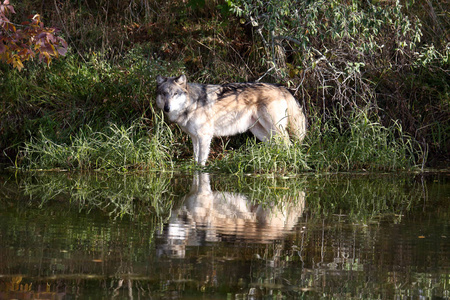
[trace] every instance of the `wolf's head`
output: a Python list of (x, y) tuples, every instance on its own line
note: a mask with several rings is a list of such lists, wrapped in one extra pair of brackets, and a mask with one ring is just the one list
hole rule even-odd
[(172, 118), (175, 118), (186, 108), (188, 99), (187, 86), (186, 76), (182, 75), (177, 77), (164, 77), (159, 75), (157, 78), (157, 91), (156, 102), (157, 106), (165, 112), (173, 122)]

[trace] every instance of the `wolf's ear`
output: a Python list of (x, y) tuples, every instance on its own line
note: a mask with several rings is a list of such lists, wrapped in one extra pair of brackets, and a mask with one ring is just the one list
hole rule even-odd
[(186, 85), (186, 81), (187, 81), (186, 77), (183, 73), (183, 75), (181, 75), (177, 77), (174, 79), (175, 83), (176, 83), (181, 86), (185, 86)]
[(167, 78), (160, 75), (158, 75), (156, 79), (158, 85), (161, 84), (167, 80)]

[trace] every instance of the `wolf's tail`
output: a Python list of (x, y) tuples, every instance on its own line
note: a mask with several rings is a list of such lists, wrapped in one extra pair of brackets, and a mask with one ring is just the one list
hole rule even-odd
[(306, 117), (302, 109), (297, 102), (293, 96), (289, 94), (286, 98), (287, 102), (287, 110), (288, 116), (289, 130), (298, 140), (300, 143), (306, 135), (307, 126)]

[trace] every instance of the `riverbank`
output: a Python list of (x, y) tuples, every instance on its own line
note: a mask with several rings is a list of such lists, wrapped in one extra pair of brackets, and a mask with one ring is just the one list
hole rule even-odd
[[(268, 10), (274, 21), (266, 24), (264, 11), (255, 3), (240, 7), (238, 1), (204, 1), (151, 3), (147, 1), (111, 5), (82, 3), (78, 6), (68, 3), (58, 7), (48, 3), (36, 8), (30, 0), (16, 5), (16, 23), (27, 10), (40, 11), (47, 24), (60, 28), (69, 45), (69, 53), (48, 66), (29, 61), (20, 72), (0, 63), (0, 88), (2, 92), (0, 104), (0, 160), (20, 168), (116, 169), (194, 168), (191, 163), (192, 149), (189, 139), (178, 127), (163, 122), (162, 115), (154, 106), (156, 76), (186, 74), (191, 81), (206, 83), (242, 82), (258, 80), (281, 84), (289, 88), (307, 113), (309, 132), (304, 145), (295, 145), (288, 150), (257, 144), (249, 134), (214, 140), (209, 170), (222, 169), (232, 172), (278, 172), (293, 173), (308, 170), (342, 171), (359, 170), (404, 170), (448, 163), (450, 150), (449, 67), (449, 50), (444, 37), (449, 28), (443, 8), (433, 0), (425, 10), (419, 3), (349, 5), (336, 0), (322, 6), (287, 0), (277, 4), (271, 2), (267, 9), (284, 7), (287, 11)], [(294, 4), (302, 7), (308, 14), (307, 23), (290, 11)], [(251, 19), (258, 20), (260, 32)], [(320, 25), (326, 18), (328, 27)]]

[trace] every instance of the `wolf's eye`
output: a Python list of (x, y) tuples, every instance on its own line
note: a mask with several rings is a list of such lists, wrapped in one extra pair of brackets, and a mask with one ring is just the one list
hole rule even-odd
[(178, 92), (174, 92), (174, 96), (178, 96), (179, 93)]

